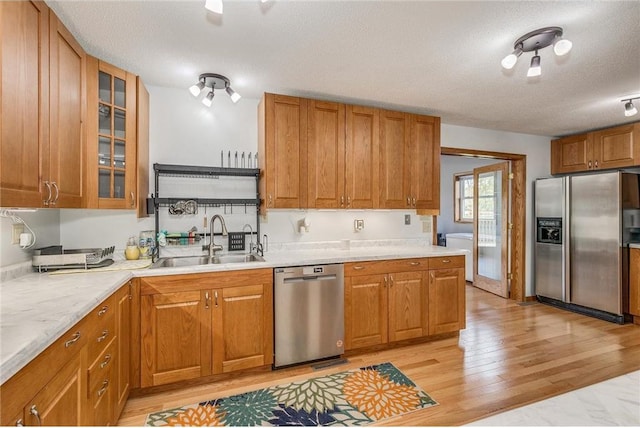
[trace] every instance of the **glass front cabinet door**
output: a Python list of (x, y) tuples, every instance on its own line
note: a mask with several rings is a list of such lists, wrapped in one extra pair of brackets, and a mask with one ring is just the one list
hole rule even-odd
[(87, 124), (87, 199), (87, 208), (110, 208), (135, 209), (137, 205), (136, 173), (137, 169), (136, 150), (136, 76), (90, 56), (87, 62), (87, 99), (88, 103)]

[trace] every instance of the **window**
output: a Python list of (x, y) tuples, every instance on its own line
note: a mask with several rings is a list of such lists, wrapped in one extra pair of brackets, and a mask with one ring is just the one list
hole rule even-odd
[(454, 218), (455, 222), (466, 223), (472, 223), (474, 218), (473, 207), (473, 197), (474, 183), (473, 174), (469, 172), (454, 174)]

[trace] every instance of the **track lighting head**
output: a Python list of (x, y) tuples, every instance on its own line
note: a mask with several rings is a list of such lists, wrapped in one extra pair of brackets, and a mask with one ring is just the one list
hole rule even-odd
[(210, 107), (214, 96), (214, 90), (219, 89), (224, 89), (230, 97), (233, 102), (236, 103), (240, 100), (241, 96), (230, 87), (230, 80), (226, 77), (222, 75), (211, 73), (204, 73), (199, 76), (198, 82), (189, 88), (190, 93), (196, 97), (201, 93), (204, 88), (211, 88), (206, 97), (202, 99), (202, 102), (205, 106)]
[(626, 117), (630, 117), (635, 115), (639, 112), (635, 106), (632, 101), (635, 99), (637, 100), (640, 99), (640, 97), (636, 97), (638, 98), (632, 98), (621, 100), (621, 102), (625, 102), (625, 115)]
[(535, 55), (532, 59), (527, 75), (529, 77), (537, 76), (541, 75), (540, 58), (537, 51), (553, 44), (555, 54), (559, 56), (567, 54), (572, 49), (572, 43), (568, 40), (562, 38), (563, 31), (561, 27), (545, 27), (526, 34), (515, 41), (514, 46), (514, 51), (503, 59), (501, 63), (503, 68), (510, 69), (514, 67), (520, 55), (524, 52), (531, 52), (535, 51)]

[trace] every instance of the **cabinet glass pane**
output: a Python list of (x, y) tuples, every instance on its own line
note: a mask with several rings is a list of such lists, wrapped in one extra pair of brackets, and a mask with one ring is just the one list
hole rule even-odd
[(110, 191), (111, 175), (110, 170), (99, 169), (99, 198), (111, 198)]
[(101, 71), (99, 73), (99, 100), (107, 103), (111, 103), (111, 76), (108, 74)]
[(120, 109), (116, 108), (114, 112), (114, 126), (115, 130), (114, 135), (119, 138), (126, 138), (125, 131), (125, 111)]
[(119, 107), (126, 108), (125, 89), (125, 81), (116, 77), (114, 80), (114, 104)]
[(117, 168), (125, 168), (125, 141), (119, 140), (115, 140), (114, 145), (114, 157), (113, 166)]
[(114, 171), (114, 193), (113, 197), (123, 199), (125, 192), (125, 175), (123, 171)]
[(99, 139), (99, 145), (98, 162), (100, 166), (108, 167), (111, 166), (111, 142), (110, 138), (100, 136)]
[(99, 133), (104, 134), (111, 135), (111, 107), (107, 105), (100, 103), (99, 106)]

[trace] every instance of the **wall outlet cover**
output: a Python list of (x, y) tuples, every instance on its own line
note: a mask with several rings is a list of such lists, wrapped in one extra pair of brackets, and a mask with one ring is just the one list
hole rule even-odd
[(404, 217), (404, 224), (406, 225), (410, 225), (411, 223), (411, 215), (409, 214), (405, 214)]
[(14, 223), (12, 226), (12, 239), (11, 243), (14, 244), (19, 244), (20, 242), (20, 236), (24, 231), (24, 224)]

